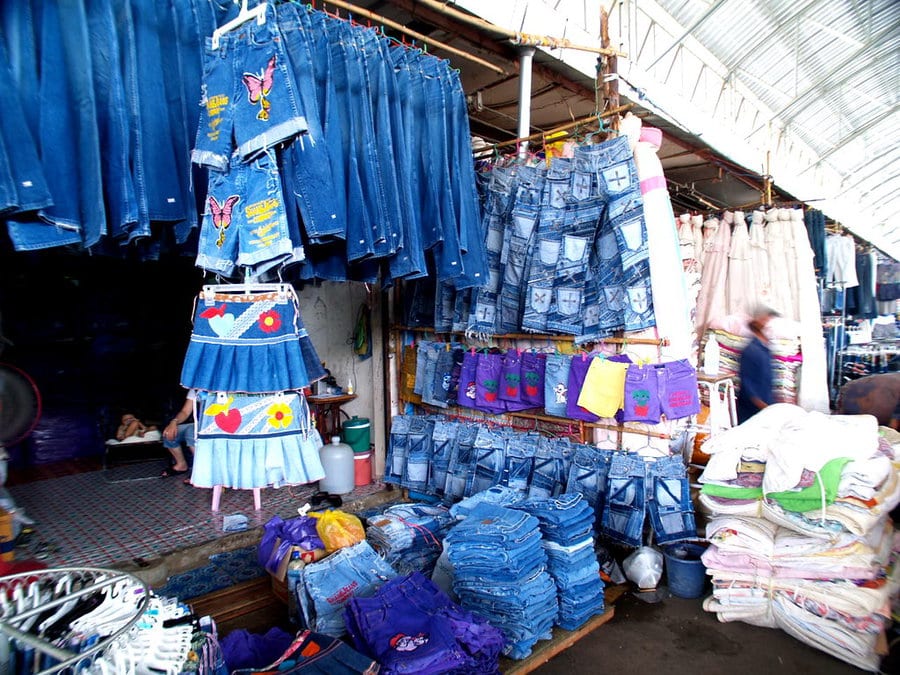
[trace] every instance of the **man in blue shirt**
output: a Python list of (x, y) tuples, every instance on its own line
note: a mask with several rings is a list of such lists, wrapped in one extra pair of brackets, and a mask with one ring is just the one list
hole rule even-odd
[(774, 310), (764, 306), (758, 306), (753, 312), (749, 326), (752, 336), (741, 355), (739, 369), (740, 385), (737, 401), (737, 410), (738, 422), (742, 423), (761, 410), (774, 402), (772, 358), (765, 329), (771, 317), (780, 315)]

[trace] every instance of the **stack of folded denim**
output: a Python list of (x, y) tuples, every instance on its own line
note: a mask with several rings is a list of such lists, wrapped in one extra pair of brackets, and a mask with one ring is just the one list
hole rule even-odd
[(513, 507), (525, 511), (538, 519), (548, 560), (547, 568), (558, 589), (559, 611), (556, 624), (567, 630), (576, 630), (592, 616), (604, 613), (604, 584), (600, 576), (599, 564), (594, 551), (592, 531), (595, 518), (593, 506), (579, 493), (567, 493), (556, 499), (538, 500), (530, 499)]
[(454, 518), (446, 507), (421, 504), (401, 504), (387, 508), (382, 514), (369, 518), (366, 539), (399, 574), (407, 574), (418, 570), (430, 575), (442, 550), (441, 541), (455, 522)]
[(460, 520), (467, 518), (474, 509), (481, 503), (488, 503), (499, 506), (515, 506), (527, 498), (527, 494), (520, 490), (507, 486), (497, 485), (472, 495), (466, 498), (450, 507), (449, 512), (455, 519)]
[(498, 661), (504, 642), (503, 634), (483, 618), (456, 605), (431, 581), (418, 571), (395, 579), (382, 586), (373, 598), (353, 598), (347, 605), (344, 616), (348, 632), (356, 648), (379, 662), (385, 675), (400, 673), (432, 674), (447, 673), (485, 674), (498, 672)]
[(551, 638), (551, 630), (558, 612), (556, 585), (546, 570), (547, 557), (542, 547), (538, 520), (524, 512), (484, 502), (477, 505), (465, 520), (452, 529), (445, 540), (455, 575), (453, 587), (463, 607), (483, 616), (502, 631), (505, 637), (504, 654), (514, 659), (526, 659), (537, 640)]

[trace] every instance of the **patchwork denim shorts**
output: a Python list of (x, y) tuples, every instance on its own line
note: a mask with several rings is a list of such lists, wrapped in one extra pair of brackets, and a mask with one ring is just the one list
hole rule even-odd
[(245, 24), (235, 31), (221, 37), (219, 47), (213, 50), (211, 38), (207, 40), (203, 63), (203, 81), (201, 95), (201, 113), (192, 162), (220, 171), (228, 168), (229, 158), (233, 153), (243, 160), (250, 159), (260, 152), (306, 131), (307, 125), (273, 11), (273, 15), (261, 26), (254, 22)]
[(294, 258), (294, 247), (289, 233), (278, 167), (273, 157), (265, 154), (250, 163), (243, 163), (237, 158), (232, 158), (228, 172), (210, 172), (208, 193), (198, 245), (197, 266), (222, 276), (232, 276), (243, 267), (254, 277)]

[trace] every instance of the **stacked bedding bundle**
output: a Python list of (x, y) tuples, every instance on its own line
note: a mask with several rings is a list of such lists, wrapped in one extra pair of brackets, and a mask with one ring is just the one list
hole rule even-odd
[(887, 515), (900, 501), (900, 486), (897, 479), (899, 445), (893, 446), (879, 434), (874, 418), (866, 416), (828, 416), (780, 403), (762, 411), (744, 424), (714, 437), (702, 448), (712, 457), (700, 480), (704, 484), (700, 502), (715, 515), (705, 530), (711, 545), (702, 558), (713, 581), (713, 595), (704, 602), (705, 610), (717, 613), (721, 621), (742, 621), (756, 625), (780, 628), (800, 640), (865, 670), (878, 670), (879, 658), (875, 650), (877, 638), (890, 620), (890, 601), (900, 587), (900, 573), (896, 564), (900, 554), (900, 539)]
[[(796, 403), (799, 384), (800, 370), (802, 363), (802, 356), (799, 352), (799, 340), (775, 337), (769, 344), (773, 357), (773, 380), (775, 401), (787, 403)], [(714, 336), (720, 346), (720, 375), (734, 378), (735, 385), (739, 387), (739, 368), (740, 356), (748, 339), (721, 329), (707, 332), (707, 339)]]

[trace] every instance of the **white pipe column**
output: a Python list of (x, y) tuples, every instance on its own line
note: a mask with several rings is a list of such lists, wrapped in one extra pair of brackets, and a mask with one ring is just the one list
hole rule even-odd
[[(532, 80), (532, 65), (535, 48), (529, 46), (519, 47), (519, 69), (520, 73), (518, 111), (518, 138), (526, 138), (531, 134), (530, 115)], [(519, 155), (522, 159), (527, 155), (528, 141), (522, 141), (519, 150)]]

